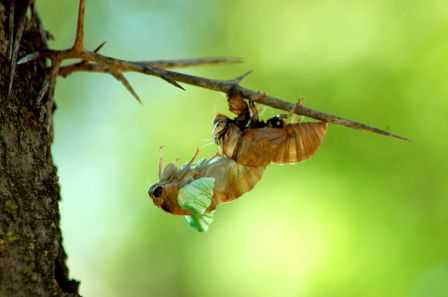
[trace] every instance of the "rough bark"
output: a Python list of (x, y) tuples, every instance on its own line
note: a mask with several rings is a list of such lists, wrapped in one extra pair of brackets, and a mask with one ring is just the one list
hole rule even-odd
[[(21, 65), (17, 68), (11, 97), (7, 99), (10, 66), (7, 53), (9, 41), (9, 1), (0, 0), (0, 293), (0, 297), (29, 296), (77, 296), (78, 282), (68, 279), (68, 270), (65, 264), (66, 255), (63, 249), (61, 231), (59, 225), (59, 210), (58, 203), (60, 198), (57, 173), (51, 156), (52, 130), (52, 122), (46, 124), (42, 116), (54, 110), (46, 111), (43, 103), (36, 103), (36, 98), (44, 78), (46, 64), (42, 61)], [(42, 48), (41, 36), (34, 21), (28, 18), (22, 38), (19, 56)], [(20, 13), (24, 11), (26, 1), (15, 0), (16, 21)]]

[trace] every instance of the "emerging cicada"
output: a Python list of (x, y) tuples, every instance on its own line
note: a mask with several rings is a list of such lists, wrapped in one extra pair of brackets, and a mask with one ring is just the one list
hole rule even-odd
[(231, 119), (224, 115), (218, 114), (214, 121), (214, 126), (212, 134), (215, 142), (220, 147), (220, 155), (224, 155), (234, 160), (239, 164), (250, 166), (266, 166), (271, 163), (292, 164), (305, 160), (312, 156), (320, 146), (326, 133), (327, 127), (327, 122), (284, 123), (284, 119), (291, 115), (280, 115), (272, 118), (265, 122), (259, 120), (258, 115), (258, 110), (252, 101), (249, 106), (240, 97), (229, 97), (230, 110), (238, 115), (235, 119)]
[(327, 126), (326, 122), (287, 124), (283, 121), (284, 116), (275, 117), (263, 122), (258, 119), (258, 111), (252, 102), (249, 106), (240, 98), (229, 97), (230, 110), (238, 115), (234, 120), (218, 114), (214, 122), (213, 136), (221, 151), (216, 156), (209, 159), (202, 159), (193, 164), (199, 149), (191, 160), (178, 169), (174, 163), (169, 163), (162, 172), (162, 147), (159, 164), (159, 182), (150, 187), (148, 192), (155, 205), (167, 212), (177, 215), (184, 215), (188, 224), (199, 231), (206, 231), (213, 220), (213, 212), (219, 204), (231, 201), (250, 191), (261, 178), (265, 167), (271, 163), (297, 163), (310, 157), (318, 149), (325, 135)]
[(199, 151), (197, 150), (193, 158), (179, 169), (174, 163), (168, 163), (162, 172), (162, 156), (160, 156), (159, 169), (159, 182), (151, 186), (148, 192), (155, 205), (167, 212), (177, 215), (184, 215), (188, 224), (199, 231), (206, 231), (213, 218), (213, 212), (219, 204), (231, 201), (239, 197), (246, 192), (250, 191), (260, 179), (265, 168), (264, 166), (246, 166), (239, 164), (233, 160), (226, 157), (214, 157), (210, 159), (202, 159), (194, 164), (193, 163)]

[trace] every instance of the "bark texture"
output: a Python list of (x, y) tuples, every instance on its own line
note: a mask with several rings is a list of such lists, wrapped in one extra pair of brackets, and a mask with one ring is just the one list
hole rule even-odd
[[(68, 270), (65, 264), (66, 255), (63, 249), (61, 231), (59, 225), (59, 210), (58, 203), (60, 198), (57, 173), (51, 156), (52, 131), (52, 121), (45, 123), (53, 111), (45, 109), (46, 96), (39, 105), (36, 100), (45, 75), (45, 63), (41, 61), (17, 66), (11, 98), (7, 98), (10, 66), (8, 57), (9, 33), (9, 1), (0, 0), (0, 293), (0, 297), (31, 296), (77, 296), (78, 282), (68, 279)], [(43, 44), (36, 22), (28, 17), (20, 48), (19, 56), (39, 50)], [(24, 13), (26, 1), (16, 0), (15, 5), (16, 19)]]

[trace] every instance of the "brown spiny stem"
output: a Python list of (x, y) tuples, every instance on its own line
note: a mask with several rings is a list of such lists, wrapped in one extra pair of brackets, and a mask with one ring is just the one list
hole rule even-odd
[[(195, 66), (208, 65), (213, 65), (235, 63), (241, 63), (243, 60), (236, 58), (227, 58), (223, 57), (221, 58), (206, 58), (190, 59), (168, 60), (141, 61), (133, 62), (138, 64), (156, 68), (183, 68)], [(64, 66), (60, 68), (59, 75), (65, 77), (75, 72), (83, 71), (92, 72), (103, 73), (107, 73), (108, 71), (107, 67), (103, 65), (92, 63), (83, 63), (81, 66), (79, 62), (71, 65)]]
[[(130, 61), (118, 59), (102, 55), (95, 51), (91, 51), (85, 50), (83, 46), (84, 24), (84, 8), (85, 0), (80, 0), (80, 8), (78, 16), (78, 23), (76, 39), (73, 47), (67, 50), (44, 50), (38, 53), (32, 53), (22, 58), (18, 64), (25, 63), (40, 58), (46, 57), (52, 60), (53, 72), (65, 77), (70, 74), (77, 71), (99, 72), (112, 74), (116, 78), (126, 87), (137, 100), (140, 100), (131, 86), (124, 76), (122, 72), (137, 72), (161, 78), (177, 87), (184, 89), (177, 83), (179, 82), (229, 94), (238, 95), (249, 100), (288, 112), (292, 110), (297, 114), (324, 121), (334, 124), (387, 136), (403, 140), (408, 140), (407, 138), (358, 122), (353, 121), (305, 107), (301, 105), (294, 106), (294, 104), (269, 95), (242, 87), (240, 83), (250, 72), (244, 74), (234, 79), (228, 80), (217, 80), (200, 77), (167, 70), (166, 68), (191, 66), (192, 65), (215, 64), (220, 63), (239, 62), (239, 60), (225, 59), (218, 58), (213, 60), (207, 59), (202, 59), (170, 61)], [(62, 67), (60, 67), (60, 62), (66, 59), (81, 59), (81, 62)], [(57, 72), (53, 71), (57, 67)]]

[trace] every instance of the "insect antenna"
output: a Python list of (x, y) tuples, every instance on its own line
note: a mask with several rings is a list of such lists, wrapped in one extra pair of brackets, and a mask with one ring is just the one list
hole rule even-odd
[(160, 180), (162, 176), (163, 160), (163, 151), (164, 145), (161, 145), (159, 148), (159, 170), (158, 175), (159, 173), (159, 178)]

